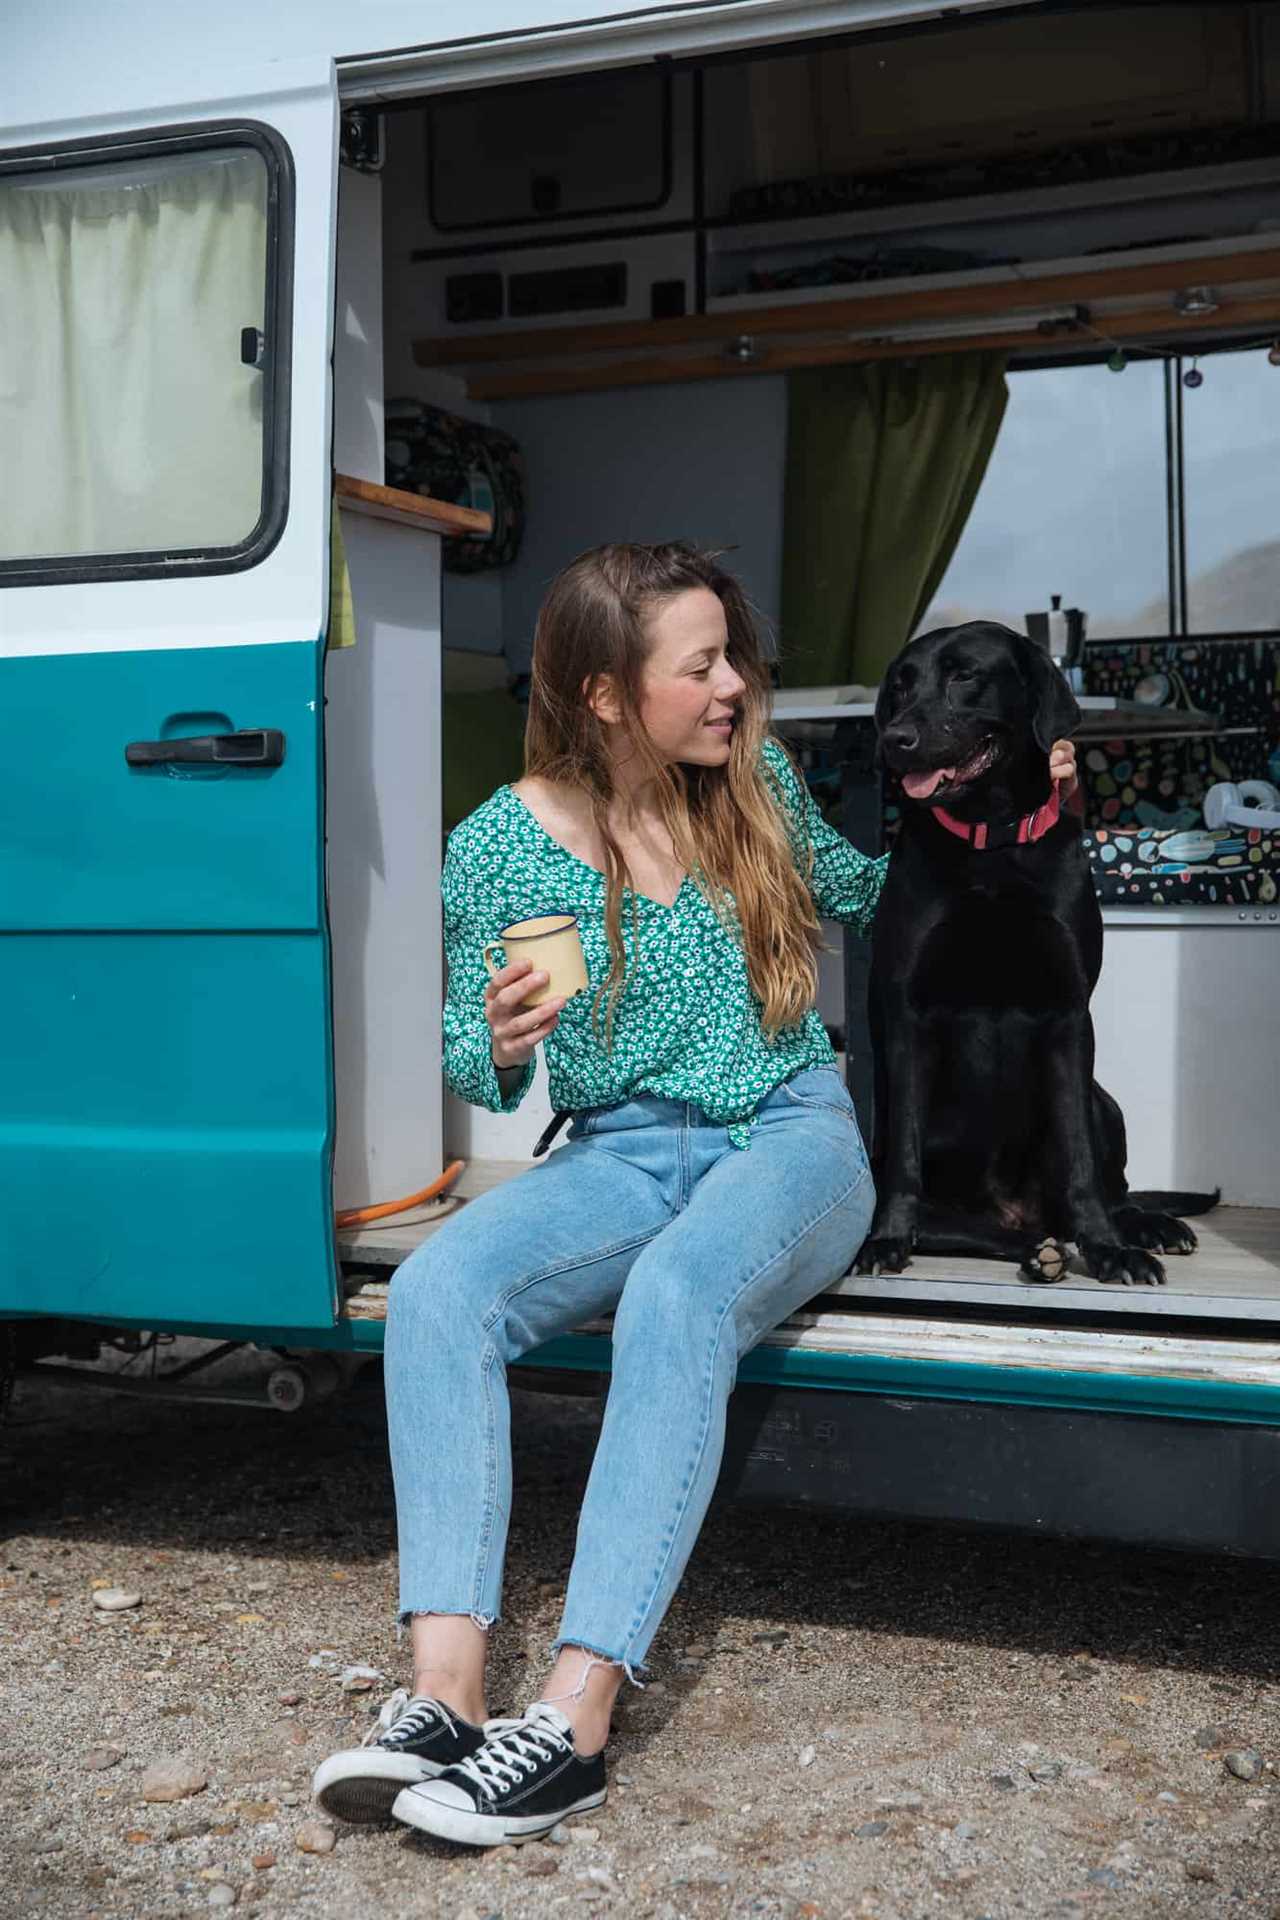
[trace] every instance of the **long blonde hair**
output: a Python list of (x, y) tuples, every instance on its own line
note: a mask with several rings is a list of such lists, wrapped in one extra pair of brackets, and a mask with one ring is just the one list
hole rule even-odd
[[(627, 967), (622, 928), (623, 892), (632, 882), (607, 818), (613, 790), (607, 731), (583, 693), (600, 675), (611, 676), (628, 742), (652, 780), (677, 858), (742, 943), (751, 988), (761, 1006), (763, 1028), (770, 1038), (801, 1020), (814, 1002), (820, 930), (808, 887), (810, 854), (797, 846), (760, 758), (769, 714), (769, 675), (749, 604), (740, 585), (713, 558), (681, 542), (651, 546), (612, 543), (581, 554), (556, 577), (540, 609), (535, 635), (525, 750), (525, 773), (587, 792), (605, 854), (606, 926), (612, 968), (597, 1000), (609, 1038)], [(727, 621), (729, 661), (745, 683), (726, 767), (666, 764), (656, 753), (641, 720), (643, 678), (649, 647), (643, 620), (662, 603), (693, 589), (708, 589), (719, 598)]]

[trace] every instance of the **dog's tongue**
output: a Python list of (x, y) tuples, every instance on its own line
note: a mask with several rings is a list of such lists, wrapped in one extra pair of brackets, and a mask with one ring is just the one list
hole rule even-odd
[(929, 798), (944, 779), (954, 779), (956, 771), (955, 767), (944, 767), (925, 773), (904, 773), (901, 777), (902, 786), (912, 800), (924, 800)]

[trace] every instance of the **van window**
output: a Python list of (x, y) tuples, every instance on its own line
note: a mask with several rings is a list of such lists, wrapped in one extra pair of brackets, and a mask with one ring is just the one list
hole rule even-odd
[(143, 157), (113, 157), (102, 164), (33, 169), (0, 176), (0, 446), (4, 447), (5, 485), (0, 490), (0, 575), (98, 577), (121, 571), (171, 571), (174, 556), (190, 556), (194, 570), (237, 554), (250, 558), (269, 509), (273, 292), (270, 279), (273, 152), (243, 140)]
[(1277, 475), (1276, 432), (1280, 398), (1280, 373), (1271, 358), (1276, 347), (1272, 346), (1217, 353), (1201, 360), (1202, 380), (1184, 391), (1182, 417), (1187, 582), (1186, 631), (1191, 634), (1273, 631), (1280, 626), (1280, 485)]
[(967, 524), (920, 629), (972, 619), (995, 619), (1021, 632), (1026, 612), (1047, 609), (1055, 591), (1064, 605), (1086, 610), (1090, 635), (1166, 636), (1170, 630), (1164, 363), (1159, 358), (1136, 360), (1120, 376), (1102, 364), (1032, 367), (1008, 374), (1009, 405)]

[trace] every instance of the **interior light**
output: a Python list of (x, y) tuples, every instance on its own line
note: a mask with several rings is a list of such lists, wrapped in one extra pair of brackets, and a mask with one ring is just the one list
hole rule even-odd
[(1173, 301), (1174, 309), (1183, 317), (1199, 317), (1213, 314), (1218, 310), (1219, 302), (1213, 289), (1203, 284), (1176, 291)]

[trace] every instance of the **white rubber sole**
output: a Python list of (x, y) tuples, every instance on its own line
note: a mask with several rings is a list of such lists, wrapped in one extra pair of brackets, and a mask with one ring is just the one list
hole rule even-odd
[(388, 1823), (391, 1819), (393, 1803), (405, 1788), (435, 1777), (444, 1769), (440, 1764), (405, 1754), (398, 1755), (361, 1749), (336, 1753), (320, 1764), (313, 1777), (312, 1794), (324, 1811), (350, 1824)]
[(601, 1789), (550, 1815), (521, 1816), (487, 1815), (439, 1803), (411, 1790), (401, 1791), (391, 1808), (393, 1819), (439, 1838), (480, 1847), (516, 1844), (540, 1838), (563, 1820), (601, 1806), (607, 1798), (607, 1789)]

